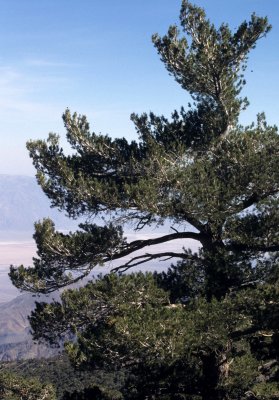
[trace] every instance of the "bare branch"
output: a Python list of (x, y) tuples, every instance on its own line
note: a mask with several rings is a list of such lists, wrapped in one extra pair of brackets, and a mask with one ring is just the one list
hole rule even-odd
[(123, 265), (116, 267), (112, 269), (112, 272), (117, 272), (119, 271), (124, 272), (128, 270), (128, 269), (142, 264), (152, 260), (165, 257), (165, 260), (161, 260), (161, 261), (165, 261), (168, 259), (174, 258), (178, 258), (194, 260), (200, 260), (200, 259), (197, 255), (193, 254), (182, 253), (170, 252), (164, 252), (160, 253), (156, 253), (154, 254), (146, 253), (146, 254), (134, 257)]
[(179, 239), (191, 239), (196, 240), (202, 243), (206, 241), (207, 237), (203, 234), (192, 232), (179, 232), (159, 237), (154, 239), (138, 240), (129, 243), (122, 249), (118, 252), (108, 256), (104, 261), (110, 261), (121, 258), (130, 254), (134, 252), (142, 249), (147, 246), (151, 246)]

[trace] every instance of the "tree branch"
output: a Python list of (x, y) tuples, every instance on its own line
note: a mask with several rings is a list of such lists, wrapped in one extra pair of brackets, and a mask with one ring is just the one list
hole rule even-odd
[(131, 268), (155, 259), (166, 257), (168, 258), (166, 259), (176, 258), (189, 259), (194, 260), (201, 259), (197, 256), (192, 254), (183, 253), (167, 252), (163, 252), (161, 253), (157, 253), (153, 254), (147, 253), (146, 254), (134, 257), (123, 265), (116, 267), (112, 269), (112, 272), (117, 272), (119, 271), (124, 272)]
[(240, 204), (238, 208), (238, 212), (242, 211), (248, 208), (253, 205), (258, 203), (263, 200), (269, 197), (270, 196), (275, 195), (277, 192), (278, 194), (278, 188), (274, 189), (262, 194), (253, 193), (251, 196), (246, 199)]
[(128, 255), (134, 252), (142, 249), (147, 246), (151, 246), (179, 239), (191, 239), (196, 240), (202, 243), (206, 241), (207, 237), (203, 234), (192, 232), (177, 232), (177, 233), (165, 235), (154, 239), (141, 240), (137, 240), (127, 244), (123, 249), (116, 253), (107, 256), (103, 261), (110, 261), (118, 259)]

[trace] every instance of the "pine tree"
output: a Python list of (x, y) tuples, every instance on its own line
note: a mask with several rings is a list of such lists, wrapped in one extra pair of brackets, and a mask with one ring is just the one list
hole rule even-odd
[[(63, 116), (68, 140), (74, 152), (70, 155), (64, 154), (57, 135), (51, 133), (48, 139), (29, 142), (27, 146), (36, 169), (38, 182), (54, 206), (66, 211), (72, 217), (89, 216), (88, 222), (80, 226), (80, 231), (67, 235), (56, 232), (53, 223), (48, 220), (36, 224), (35, 239), (39, 250), (32, 269), (12, 269), (11, 274), (14, 284), (23, 289), (38, 292), (49, 292), (84, 277), (98, 264), (132, 255), (135, 251), (142, 250), (143, 254), (123, 263), (122, 270), (158, 258), (178, 258), (197, 264), (197, 268), (202, 268), (208, 283), (208, 296), (221, 296), (230, 288), (241, 284), (252, 272), (249, 263), (252, 258), (258, 259), (262, 254), (278, 252), (278, 214), (276, 209), (278, 204), (278, 136), (276, 127), (268, 127), (262, 115), (255, 126), (242, 128), (237, 125), (238, 115), (248, 102), (238, 96), (245, 82), (243, 76), (249, 51), (255, 47), (257, 41), (270, 30), (267, 19), (252, 15), (250, 22), (243, 22), (233, 34), (225, 23), (217, 29), (207, 20), (203, 10), (183, 0), (180, 16), (181, 25), (185, 35), (181, 36), (177, 27), (172, 26), (165, 37), (153, 36), (153, 42), (168, 70), (183, 87), (191, 93), (196, 105), (188, 110), (174, 111), (171, 120), (152, 114), (132, 115), (140, 141), (128, 143), (125, 138), (113, 140), (107, 136), (91, 133), (85, 116), (72, 115), (68, 109)], [(123, 237), (122, 224), (129, 221), (137, 231), (143, 227), (161, 223), (166, 220), (179, 224), (181, 229), (158, 238), (129, 242)], [(175, 240), (191, 238), (201, 244), (201, 253), (193, 255), (187, 251), (175, 252), (145, 253), (146, 247)], [(91, 218), (101, 214), (108, 217), (106, 226), (98, 226), (92, 223)]]
[[(131, 115), (140, 139), (129, 143), (125, 138), (112, 140), (109, 136), (91, 133), (86, 117), (66, 111), (63, 116), (68, 140), (74, 151), (68, 156), (63, 152), (57, 135), (50, 134), (48, 139), (29, 142), (27, 146), (37, 172), (37, 180), (54, 206), (66, 211), (72, 219), (81, 216), (89, 217), (76, 233), (64, 234), (56, 231), (52, 221), (45, 220), (35, 225), (35, 238), (39, 252), (32, 268), (12, 267), (10, 275), (14, 284), (21, 289), (37, 293), (48, 293), (78, 281), (89, 274), (95, 266), (109, 261), (125, 259), (115, 270), (121, 272), (155, 259), (179, 259), (178, 263), (163, 274), (118, 276), (110, 275), (77, 291), (65, 291), (61, 303), (39, 304), (30, 318), (35, 337), (53, 342), (70, 332), (78, 337), (66, 347), (74, 363), (88, 366), (112, 364), (120, 368), (132, 366), (136, 383), (127, 383), (125, 398), (208, 399), (277, 398), (278, 358), (278, 322), (274, 322), (272, 316), (278, 316), (278, 195), (279, 169), (277, 163), (279, 139), (276, 127), (268, 126), (263, 114), (258, 115), (256, 124), (246, 127), (239, 126), (238, 119), (241, 111), (248, 105), (248, 100), (240, 97), (249, 52), (270, 29), (267, 19), (252, 15), (249, 22), (243, 22), (234, 33), (223, 23), (218, 29), (210, 23), (202, 9), (183, 0), (180, 16), (182, 32), (172, 25), (165, 37), (153, 36), (153, 42), (166, 68), (179, 84), (192, 95), (194, 103), (187, 111), (183, 108), (174, 111), (170, 120), (153, 114)], [(172, 224), (173, 232), (158, 237), (128, 242), (123, 233), (122, 224), (129, 223), (136, 231), (165, 222)], [(173, 241), (177, 239), (193, 239), (199, 243), (201, 249), (197, 253), (190, 250), (147, 252), (146, 247)], [(100, 215), (104, 217), (105, 225), (99, 226), (91, 219)], [(264, 398), (264, 390), (272, 394)]]

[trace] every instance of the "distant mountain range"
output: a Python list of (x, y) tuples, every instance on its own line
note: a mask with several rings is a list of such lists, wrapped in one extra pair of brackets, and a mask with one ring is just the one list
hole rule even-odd
[(0, 175), (0, 231), (33, 231), (34, 222), (46, 217), (49, 217), (55, 221), (57, 228), (62, 229), (70, 229), (78, 224), (69, 219), (56, 209), (50, 208), (50, 202), (37, 183), (35, 178), (27, 176)]
[[(30, 239), (34, 230), (34, 222), (42, 219), (49, 216), (55, 223), (57, 229), (75, 229), (78, 223), (69, 219), (56, 209), (50, 208), (50, 202), (37, 183), (35, 178), (26, 176), (0, 175), (0, 240), (6, 241), (7, 237), (12, 238), (17, 241), (26, 240), (26, 232), (30, 232)], [(26, 294), (17, 297), (12, 300), (5, 303), (0, 303), (0, 361), (8, 361), (21, 359), (47, 357), (57, 354), (57, 350), (33, 343), (28, 319), (36, 299), (32, 295)], [(3, 288), (9, 292), (9, 282), (5, 274), (6, 274), (7, 267), (1, 266), (0, 276), (2, 285), (8, 285)], [(46, 301), (42, 297), (38, 301)], [(17, 247), (11, 247), (11, 252)], [(4, 251), (1, 247), (0, 251)]]
[(43, 345), (35, 344), (32, 339), (28, 317), (33, 309), (35, 304), (35, 300), (42, 301), (46, 301), (46, 298), (42, 297), (36, 299), (31, 295), (25, 294), (15, 298), (11, 301), (6, 303), (0, 304), (0, 361), (8, 361), (33, 358), (50, 357), (55, 355), (58, 353), (58, 349), (53, 349)]

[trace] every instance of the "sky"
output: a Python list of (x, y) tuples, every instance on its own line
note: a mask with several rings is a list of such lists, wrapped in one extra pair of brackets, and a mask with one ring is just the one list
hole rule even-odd
[[(0, 174), (34, 175), (34, 170), (25, 147), (26, 140), (47, 138), (49, 132), (60, 133), (62, 146), (66, 146), (64, 137), (65, 133), (61, 117), (66, 108), (87, 115), (92, 131), (116, 137), (137, 138), (130, 117), (131, 113), (153, 112), (170, 116), (172, 111), (188, 104), (190, 96), (168, 75), (151, 42), (151, 35), (156, 32), (163, 35), (171, 24), (178, 23), (181, 0), (0, 0)], [(278, 124), (279, 106), (278, 98), (279, 86), (278, 78), (279, 62), (278, 58), (279, 36), (279, 0), (196, 0), (195, 4), (204, 7), (209, 18), (217, 25), (227, 21), (233, 30), (254, 11), (261, 16), (267, 16), (274, 29), (265, 38), (261, 40), (251, 54), (246, 74), (247, 84), (243, 93), (250, 99), (250, 106), (241, 118), (241, 123), (248, 124), (254, 121), (257, 113), (265, 110), (269, 124)]]

